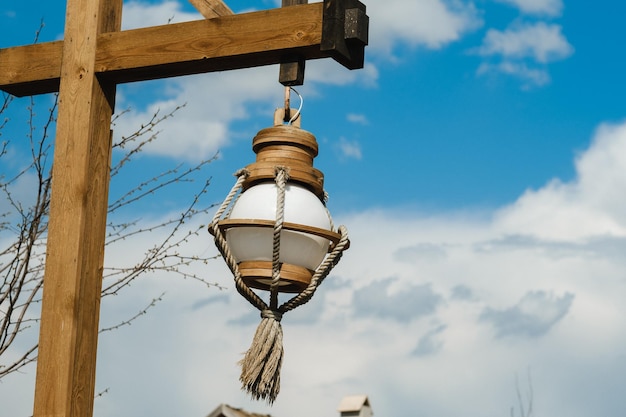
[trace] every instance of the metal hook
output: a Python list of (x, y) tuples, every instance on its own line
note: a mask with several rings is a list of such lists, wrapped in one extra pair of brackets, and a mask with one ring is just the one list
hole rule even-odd
[(291, 87), (287, 86), (285, 87), (284, 100), (284, 112), (283, 121), (290, 124), (291, 122), (291, 118), (290, 99), (290, 95)]

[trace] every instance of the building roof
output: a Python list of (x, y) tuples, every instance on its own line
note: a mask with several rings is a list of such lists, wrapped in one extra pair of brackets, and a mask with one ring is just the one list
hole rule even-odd
[(370, 406), (368, 397), (365, 395), (354, 395), (352, 396), (348, 396), (343, 398), (340, 403), (338, 409), (339, 412), (348, 412), (357, 411), (361, 410), (364, 406)]
[(250, 413), (242, 409), (232, 407), (226, 404), (220, 404), (214, 411), (206, 417), (271, 417), (271, 415), (267, 414)]

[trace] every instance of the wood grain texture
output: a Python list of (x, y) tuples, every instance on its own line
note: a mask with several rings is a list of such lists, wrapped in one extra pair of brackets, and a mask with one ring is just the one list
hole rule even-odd
[[(280, 65), (279, 72), (279, 82), (285, 86), (295, 86), (304, 85), (305, 65), (306, 60), (299, 56), (295, 55), (285, 55)], [(282, 7), (287, 7), (302, 4), (307, 4), (309, 0), (282, 0)]]
[(304, 4), (308, 3), (308, 0), (282, 0), (281, 6), (284, 7), (292, 6), (295, 5)]
[(100, 37), (96, 71), (120, 83), (143, 80), (252, 67), (279, 63), (285, 54), (296, 53), (309, 59), (320, 58), (329, 55), (320, 52), (322, 21), (322, 3), (311, 4), (221, 17), (216, 19), (188, 22), (115, 33), (106, 34)]
[(97, 34), (113, 30), (119, 30), (122, 0), (68, 0), (59, 97), (59, 108), (54, 156), (52, 188), (42, 308), (34, 410), (34, 417), (80, 417), (91, 416), (93, 412), (98, 326), (103, 265), (111, 146), (110, 122), (113, 109), (114, 84), (104, 85), (99, 82), (94, 71)]
[[(296, 55), (305, 59), (314, 59), (332, 56), (332, 52), (321, 52), (320, 47), (322, 35), (322, 3), (314, 3), (250, 13), (246, 13), (206, 20), (187, 22), (119, 32), (101, 33), (97, 39), (97, 54), (95, 72), (112, 82), (121, 83), (282, 63), (286, 55)], [(0, 50), (0, 89), (18, 96), (53, 92), (60, 82), (62, 41), (32, 46), (24, 46)], [(22, 71), (23, 66), (37, 71)]]
[(48, 93), (58, 91), (59, 87), (63, 41), (57, 41), (10, 48), (0, 49), (0, 89), (16, 96), (23, 96)]
[(221, 0), (188, 0), (206, 19), (210, 19), (222, 16), (229, 15), (233, 14), (232, 10)]

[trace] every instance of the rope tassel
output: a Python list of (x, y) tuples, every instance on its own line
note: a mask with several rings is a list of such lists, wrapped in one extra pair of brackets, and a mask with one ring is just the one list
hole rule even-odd
[(280, 373), (283, 356), (283, 338), (282, 327), (280, 323), (280, 313), (269, 310), (264, 310), (261, 315), (263, 318), (256, 331), (251, 347), (239, 363), (242, 369), (240, 380), (242, 384), (242, 389), (246, 391), (256, 400), (266, 400), (270, 405), (274, 402), (280, 390)]

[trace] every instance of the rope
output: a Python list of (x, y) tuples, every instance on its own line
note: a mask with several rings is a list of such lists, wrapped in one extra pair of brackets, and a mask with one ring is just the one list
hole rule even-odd
[(285, 167), (276, 167), (275, 172), (275, 180), (277, 188), (276, 211), (276, 217), (273, 231), (272, 274), (272, 279), (270, 287), (270, 307), (275, 310), (278, 305), (278, 290), (280, 278), (280, 270), (281, 266), (280, 259), (280, 245), (281, 233), (283, 228), (284, 218), (285, 194), (285, 190), (288, 174)]
[(278, 300), (278, 291), (280, 279), (280, 240), (284, 221), (285, 189), (288, 176), (286, 167), (276, 167), (275, 174), (275, 180), (277, 188), (276, 209), (276, 216), (273, 231), (272, 266), (272, 280), (270, 286), (270, 308), (260, 309), (262, 320), (256, 332), (251, 346), (240, 363), (242, 370), (240, 377), (242, 388), (252, 395), (256, 399), (265, 399), (271, 404), (276, 398), (280, 389), (280, 372), (284, 350), (282, 342), (283, 335), (280, 323), (283, 314), (277, 310)]
[(237, 263), (229, 247), (223, 234), (219, 228), (218, 223), (224, 213), (229, 207), (242, 188), (243, 183), (250, 173), (246, 170), (240, 170), (235, 174), (238, 178), (235, 184), (226, 198), (216, 213), (209, 227), (213, 233), (215, 243), (230, 270), (233, 274), (237, 290), (240, 294), (259, 310), (263, 310), (268, 308), (267, 304), (243, 282)]
[(253, 398), (257, 400), (262, 399), (271, 404), (274, 402), (280, 390), (280, 369), (282, 364), (283, 354), (283, 337), (282, 328), (279, 321), (274, 317), (267, 317), (262, 319), (256, 331), (251, 347), (245, 354), (244, 358), (240, 362), (242, 369), (240, 380), (242, 383), (242, 389), (246, 390)]
[(216, 245), (234, 276), (238, 292), (261, 312), (261, 321), (256, 331), (251, 345), (239, 363), (242, 369), (240, 377), (242, 389), (246, 391), (256, 400), (262, 399), (271, 404), (275, 401), (280, 390), (280, 372), (284, 353), (281, 320), (284, 313), (308, 302), (312, 297), (318, 287), (328, 275), (334, 266), (338, 263), (349, 243), (347, 229), (343, 226), (339, 226), (340, 239), (317, 269), (306, 289), (278, 307), (278, 293), (280, 277), (280, 239), (284, 221), (285, 191), (288, 175), (286, 167), (276, 167), (275, 178), (277, 189), (276, 217), (273, 232), (272, 265), (272, 280), (270, 286), (270, 302), (269, 306), (243, 282), (237, 263), (228, 246), (226, 240), (218, 226), (219, 221), (240, 194), (243, 184), (249, 174), (245, 169), (237, 172), (237, 182), (216, 213), (209, 227), (213, 233)]
[(315, 272), (307, 288), (279, 307), (278, 311), (282, 313), (292, 310), (299, 306), (307, 303), (312, 297), (319, 286), (328, 275), (332, 269), (340, 260), (349, 243), (347, 229), (343, 225), (339, 227), (338, 231), (342, 236), (331, 252), (320, 265)]
[(241, 169), (235, 173), (237, 180), (236, 182), (220, 207), (216, 212), (213, 218), (212, 223), (209, 227), (216, 226), (218, 221), (229, 206), (230, 206), (234, 199), (241, 189), (244, 181), (249, 176), (249, 172), (245, 169)]

